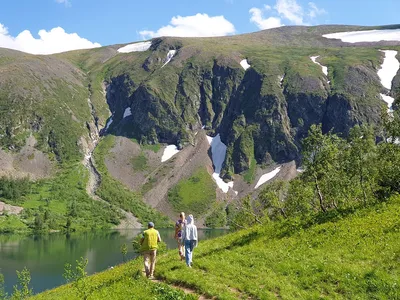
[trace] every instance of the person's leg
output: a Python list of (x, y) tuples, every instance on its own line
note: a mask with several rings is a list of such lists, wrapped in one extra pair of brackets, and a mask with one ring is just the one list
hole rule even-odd
[(184, 243), (182, 239), (179, 239), (180, 245), (180, 249), (181, 257), (182, 261), (185, 256), (185, 250)]
[(190, 265), (192, 265), (193, 261), (193, 253), (195, 246), (196, 241), (195, 240), (191, 240), (190, 242), (190, 246), (191, 252), (190, 251), (191, 255), (190, 260)]
[(151, 250), (150, 253), (150, 277), (153, 277), (155, 269), (156, 259), (156, 251), (158, 250)]
[(191, 252), (192, 250), (190, 244), (191, 246), (191, 241), (189, 240), (185, 240), (185, 258), (187, 266), (190, 266), (191, 258)]
[(148, 251), (144, 251), (146, 252), (143, 252), (144, 261), (144, 265), (146, 276), (147, 277), (151, 276), (150, 275), (150, 266), (149, 262), (150, 258), (150, 252)]
[(178, 238), (177, 241), (178, 245), (178, 249), (179, 255), (182, 261), (184, 257), (184, 247), (182, 239)]

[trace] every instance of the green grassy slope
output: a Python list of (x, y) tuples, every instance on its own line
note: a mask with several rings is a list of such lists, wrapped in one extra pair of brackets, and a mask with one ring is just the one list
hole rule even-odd
[[(294, 219), (284, 222), (276, 222), (230, 234), (217, 239), (200, 242), (194, 253), (194, 265), (192, 269), (187, 268), (178, 258), (175, 250), (159, 257), (156, 270), (156, 277), (168, 283), (193, 288), (197, 293), (221, 299), (399, 299), (400, 269), (400, 197), (393, 197), (391, 201), (355, 212), (345, 212), (306, 219)], [(100, 295), (109, 295), (117, 299), (131, 295), (131, 290), (146, 289), (150, 283), (140, 278), (141, 260), (139, 259), (122, 266), (117, 270), (108, 271), (89, 277), (88, 285), (93, 290), (88, 299), (102, 299)], [(61, 299), (74, 298), (74, 290), (64, 286), (39, 295), (32, 299)], [(158, 297), (153, 287), (147, 290), (150, 299)]]
[(175, 186), (168, 191), (168, 199), (177, 211), (189, 211), (197, 216), (202, 215), (208, 211), (211, 205), (216, 200), (216, 185), (205, 168), (199, 168), (190, 178), (182, 180)]

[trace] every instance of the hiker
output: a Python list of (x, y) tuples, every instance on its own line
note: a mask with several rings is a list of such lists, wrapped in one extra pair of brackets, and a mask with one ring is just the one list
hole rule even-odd
[(177, 221), (175, 225), (175, 238), (177, 241), (179, 255), (182, 261), (185, 256), (184, 253), (184, 244), (182, 240), (182, 230), (184, 227), (186, 223), (185, 214), (184, 212), (181, 212), (179, 217), (180, 217)]
[(154, 274), (156, 259), (156, 254), (158, 246), (158, 242), (161, 242), (161, 238), (159, 232), (154, 229), (154, 223), (149, 221), (148, 225), (148, 229), (143, 232), (143, 236), (140, 241), (141, 246), (140, 250), (144, 257), (144, 265), (147, 278), (154, 279)]
[(187, 219), (187, 222), (185, 226), (182, 231), (182, 239), (184, 243), (185, 247), (185, 253), (186, 263), (188, 267), (192, 267), (192, 258), (194, 247), (197, 247), (198, 241), (197, 227), (194, 224), (194, 220), (193, 215), (190, 214)]

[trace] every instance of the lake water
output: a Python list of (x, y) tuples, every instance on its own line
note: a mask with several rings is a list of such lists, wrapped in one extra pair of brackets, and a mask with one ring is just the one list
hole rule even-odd
[[(4, 275), (5, 279), (6, 292), (10, 294), (13, 286), (17, 281), (16, 270), (21, 270), (26, 266), (30, 272), (32, 277), (31, 284), (35, 293), (50, 289), (65, 283), (65, 279), (63, 278), (64, 266), (67, 262), (75, 266), (75, 261), (83, 257), (88, 259), (87, 273), (91, 274), (104, 270), (110, 267), (122, 263), (123, 259), (120, 248), (123, 244), (127, 244), (128, 248), (127, 259), (131, 259), (137, 255), (133, 250), (131, 243), (134, 237), (143, 230), (125, 230), (119, 231), (93, 232), (67, 235), (57, 233), (40, 236), (6, 235), (0, 235), (0, 272)], [(159, 229), (162, 240), (166, 242), (169, 249), (177, 248), (173, 229)], [(227, 230), (216, 230), (198, 229), (199, 241), (227, 234)]]

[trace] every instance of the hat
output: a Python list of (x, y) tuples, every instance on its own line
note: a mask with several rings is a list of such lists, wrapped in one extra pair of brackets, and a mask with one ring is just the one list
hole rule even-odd
[(154, 223), (153, 222), (149, 222), (148, 225), (148, 227), (154, 227)]

